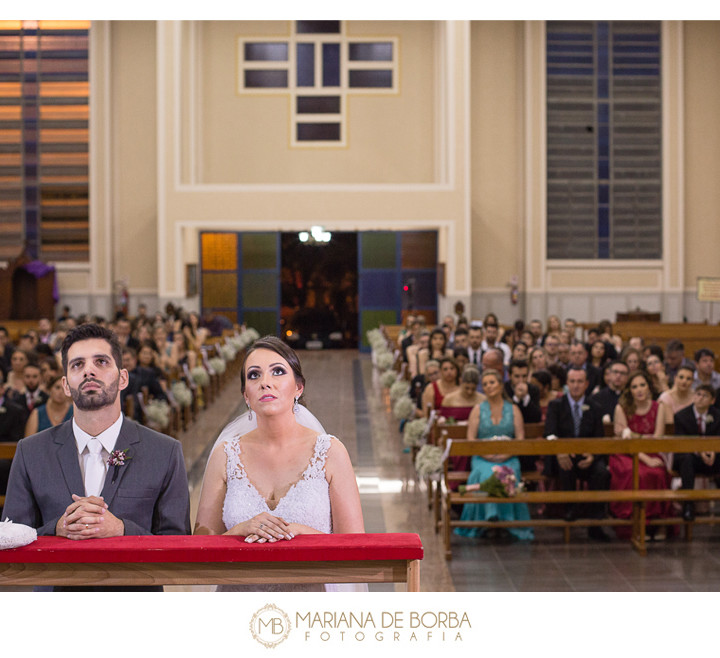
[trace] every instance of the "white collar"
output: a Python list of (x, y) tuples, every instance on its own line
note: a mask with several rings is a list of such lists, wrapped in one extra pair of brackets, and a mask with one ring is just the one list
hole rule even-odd
[(111, 453), (114, 449), (119, 435), (123, 420), (123, 414), (121, 413), (116, 421), (105, 430), (95, 437), (89, 434), (79, 427), (75, 419), (72, 420), (73, 431), (79, 454), (82, 454), (91, 438), (98, 438), (107, 452)]

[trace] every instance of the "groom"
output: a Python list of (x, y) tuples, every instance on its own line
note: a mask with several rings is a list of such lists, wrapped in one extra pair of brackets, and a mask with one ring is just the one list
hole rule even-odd
[(180, 442), (125, 419), (121, 411), (120, 391), (128, 385), (128, 372), (121, 367), (121, 347), (116, 336), (106, 328), (91, 324), (84, 324), (70, 330), (62, 344), (63, 386), (67, 395), (73, 397), (74, 419), (19, 441), (11, 469), (3, 517), (36, 528), (39, 535), (55, 535), (80, 540), (127, 535), (158, 535), (190, 534), (188, 484)]

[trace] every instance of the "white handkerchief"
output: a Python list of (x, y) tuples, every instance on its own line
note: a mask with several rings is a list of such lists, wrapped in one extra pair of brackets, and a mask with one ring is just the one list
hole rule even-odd
[(7, 518), (4, 522), (0, 523), (0, 550), (9, 549), (20, 547), (30, 544), (37, 539), (37, 533), (36, 529), (22, 524), (15, 524)]

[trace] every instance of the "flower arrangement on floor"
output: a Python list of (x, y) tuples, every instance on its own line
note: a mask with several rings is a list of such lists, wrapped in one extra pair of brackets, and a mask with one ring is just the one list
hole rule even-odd
[(415, 461), (415, 466), (419, 475), (424, 476), (438, 476), (442, 469), (443, 463), (443, 452), (439, 446), (425, 445), (420, 448), (417, 454)]
[(225, 360), (221, 357), (214, 357), (209, 359), (208, 363), (211, 368), (219, 375), (223, 374), (226, 369), (226, 364)]
[(207, 386), (210, 382), (210, 378), (209, 374), (206, 369), (202, 366), (197, 366), (189, 372), (192, 378), (196, 385), (203, 387)]
[(401, 421), (404, 420), (409, 420), (414, 419), (416, 407), (410, 396), (403, 396), (396, 400), (393, 406), (393, 414), (396, 419)]
[(181, 407), (191, 407), (193, 396), (192, 392), (184, 381), (177, 381), (171, 385), (171, 392), (175, 400)]
[(374, 361), (376, 366), (380, 371), (384, 371), (388, 370), (392, 368), (394, 364), (395, 358), (392, 353), (388, 351), (376, 352)]
[(480, 483), (459, 486), (458, 490), (460, 494), (478, 491), (486, 492), (491, 497), (512, 497), (524, 491), (524, 484), (518, 481), (512, 468), (504, 465), (497, 465), (492, 467), (492, 475)]
[(420, 419), (411, 420), (404, 425), (403, 432), (403, 443), (405, 447), (417, 447), (423, 445), (426, 439), (426, 434), (428, 427), (428, 421), (425, 419), (420, 418)]
[(390, 386), (389, 393), (390, 399), (394, 402), (405, 396), (409, 395), (410, 385), (407, 381), (403, 380), (397, 380)]
[(149, 425), (163, 429), (168, 428), (170, 417), (170, 408), (168, 403), (164, 400), (152, 400), (145, 406), (145, 416)]
[(375, 351), (384, 347), (387, 349), (387, 343), (385, 338), (379, 328), (375, 328), (367, 331), (366, 335), (372, 350)]

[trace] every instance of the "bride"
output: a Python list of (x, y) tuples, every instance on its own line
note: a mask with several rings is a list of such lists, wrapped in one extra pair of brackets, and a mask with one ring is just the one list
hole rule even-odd
[(240, 419), (230, 424), (220, 436), (209, 458), (203, 482), (194, 534), (222, 534), (243, 536), (248, 543), (287, 541), (301, 534), (345, 533), (364, 533), (364, 526), (358, 489), (349, 455), (341, 442), (306, 420), (307, 416), (315, 420), (298, 402), (306, 385), (298, 358), (292, 349), (276, 337), (268, 336), (257, 341), (248, 349), (241, 372), (241, 389), (249, 410), (249, 421), (256, 419), (257, 427)]

